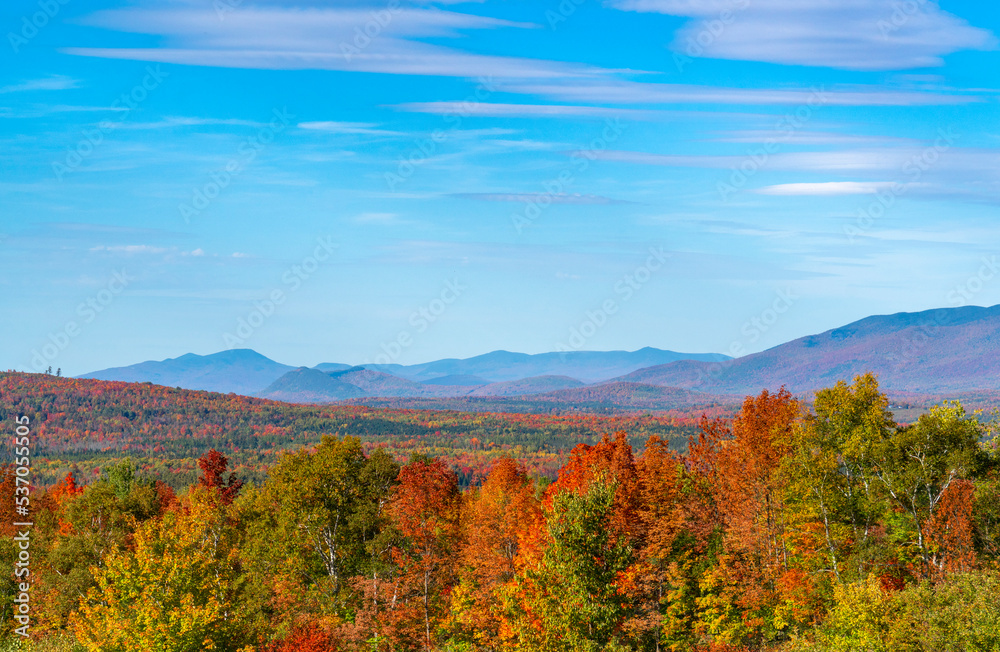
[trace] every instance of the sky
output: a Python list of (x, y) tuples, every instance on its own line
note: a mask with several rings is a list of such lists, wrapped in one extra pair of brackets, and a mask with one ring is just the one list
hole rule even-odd
[(999, 10), (994, 2), (914, 0), (388, 0), (355, 2), (8, 0), (0, 15), (0, 368), (39, 371), (50, 365), (66, 375), (182, 355), (248, 347), (286, 364), (420, 362), (496, 351), (633, 350), (644, 347), (743, 355), (875, 314), (1000, 303), (1000, 81)]

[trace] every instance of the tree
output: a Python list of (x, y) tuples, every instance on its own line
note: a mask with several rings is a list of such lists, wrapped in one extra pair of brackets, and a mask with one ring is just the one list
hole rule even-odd
[(235, 529), (219, 499), (203, 489), (193, 489), (178, 508), (138, 526), (134, 534), (134, 550), (117, 547), (105, 558), (105, 565), (95, 573), (96, 586), (88, 591), (70, 622), (79, 641), (92, 652), (147, 652), (153, 650), (179, 652), (209, 650), (252, 652), (252, 633), (246, 625), (249, 620), (240, 598), (241, 583), (236, 555)]
[(392, 559), (399, 572), (392, 590), (395, 607), (386, 613), (386, 628), (383, 634), (395, 646), (418, 646), (430, 651), (435, 643), (435, 631), (446, 613), (448, 595), (456, 581), (456, 556), (459, 532), (460, 505), (457, 478), (442, 461), (417, 457), (399, 471), (399, 480), (389, 506), (389, 513), (395, 526), (403, 537), (400, 543), (392, 549)]
[(623, 538), (615, 535), (611, 527), (616, 488), (614, 484), (597, 478), (584, 493), (564, 491), (554, 495), (551, 507), (546, 510), (546, 521), (550, 542), (539, 568), (527, 571), (520, 583), (520, 594), (507, 604), (509, 624), (517, 649), (527, 652), (545, 651), (590, 652), (625, 649), (621, 628), (630, 615), (628, 600), (623, 595), (621, 579), (633, 560), (633, 550)]
[[(929, 413), (921, 416), (915, 426), (899, 428), (875, 449), (875, 459), (870, 471), (893, 504), (905, 510), (915, 531), (913, 544), (922, 565), (941, 570), (945, 557), (932, 550), (928, 536), (928, 523), (935, 517), (945, 496), (953, 498), (947, 503), (952, 516), (951, 523), (958, 527), (957, 500), (967, 504), (969, 513), (963, 520), (971, 520), (971, 484), (948, 493), (954, 482), (973, 476), (979, 463), (979, 445), (982, 429), (974, 417), (966, 415), (961, 405), (956, 401), (933, 407)], [(937, 519), (938, 530), (944, 521)]]
[(451, 594), (451, 613), (447, 629), (451, 642), (490, 647), (496, 645), (499, 633), (501, 616), (498, 607), (501, 589), (514, 580), (517, 569), (516, 563), (526, 531), (542, 516), (535, 494), (534, 484), (528, 476), (523, 465), (509, 458), (502, 458), (493, 466), (481, 488), (466, 493), (463, 510), (464, 535), (459, 553), (461, 582)]
[[(741, 612), (741, 627), (758, 640), (772, 638), (788, 625), (788, 607), (795, 606), (782, 591), (790, 566), (789, 551), (786, 538), (786, 513), (784, 501), (784, 480), (777, 471), (791, 450), (794, 433), (800, 418), (800, 405), (783, 387), (776, 394), (765, 390), (755, 397), (747, 397), (733, 423), (731, 436), (720, 443), (716, 459), (716, 482), (712, 484), (725, 531), (720, 581), (726, 587), (719, 597), (738, 606)], [(778, 607), (783, 606), (783, 616), (775, 617)]]
[(887, 568), (887, 564), (894, 564), (891, 550), (886, 548), (885, 530), (879, 525), (886, 509), (880, 495), (875, 473), (880, 453), (893, 436), (895, 425), (886, 396), (879, 391), (877, 381), (871, 373), (856, 377), (852, 387), (840, 380), (834, 387), (817, 391), (814, 406), (815, 413), (795, 429), (790, 452), (783, 460), (781, 476), (790, 517), (790, 544), (803, 568), (817, 577), (828, 575), (837, 583), (845, 581), (844, 573), (849, 571), (852, 578), (864, 578), (872, 567)]
[(376, 450), (367, 458), (358, 439), (325, 437), (315, 451), (304, 449), (285, 455), (273, 469), (264, 487), (247, 493), (236, 503), (248, 529), (247, 542), (242, 551), (244, 562), (250, 570), (259, 601), (272, 605), (275, 633), (280, 636), (305, 623), (327, 616), (342, 622), (350, 617), (353, 609), (364, 608), (364, 598), (354, 594), (355, 579), (366, 577), (377, 586), (388, 563), (388, 518), (385, 512), (400, 468), (384, 451)]
[(202, 473), (198, 485), (217, 491), (224, 505), (231, 505), (245, 482), (237, 477), (235, 473), (230, 473), (228, 479), (224, 481), (224, 477), (228, 464), (228, 458), (217, 451), (213, 449), (197, 460)]

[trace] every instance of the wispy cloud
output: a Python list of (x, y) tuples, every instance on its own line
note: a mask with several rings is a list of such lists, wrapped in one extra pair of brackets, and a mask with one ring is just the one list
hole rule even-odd
[(406, 134), (402, 132), (380, 129), (378, 124), (370, 123), (326, 121), (312, 121), (297, 124), (299, 128), (309, 130), (335, 134), (353, 135), (401, 136)]
[(532, 29), (539, 25), (431, 8), (398, 8), (373, 37), (364, 35), (364, 29), (372, 20), (371, 10), (363, 8), (297, 8), (273, 7), (242, 7), (220, 20), (214, 10), (195, 8), (160, 10), (138, 9), (104, 11), (91, 15), (86, 23), (123, 32), (162, 36), (170, 46), (157, 48), (70, 47), (63, 51), (74, 55), (220, 67), (271, 69), (315, 69), (400, 74), (470, 77), (493, 76), (500, 78), (561, 78), (591, 74), (596, 70), (586, 66), (525, 58), (476, 54), (421, 41), (429, 38), (440, 39), (460, 37), (467, 31), (505, 28)]
[(575, 117), (602, 118), (627, 117), (633, 119), (650, 119), (655, 116), (655, 112), (640, 110), (577, 105), (485, 103), (474, 103), (454, 101), (438, 101), (436, 102), (417, 102), (394, 105), (396, 109), (408, 112), (444, 115), (458, 115), (482, 117), (555, 118)]
[(680, 84), (659, 84), (597, 78), (592, 78), (575, 83), (520, 83), (512, 85), (507, 89), (520, 93), (536, 95), (559, 101), (583, 103), (646, 104), (662, 105), (677, 104), (789, 105), (828, 106), (915, 106), (958, 105), (983, 101), (978, 95), (961, 93), (921, 92), (887, 89), (880, 86), (817, 86), (809, 88), (742, 88)]
[[(1000, 151), (987, 149), (955, 148), (937, 154), (932, 164), (915, 157), (923, 157), (926, 150), (918, 146), (805, 152), (790, 152), (771, 154), (766, 161), (768, 169), (817, 172), (835, 172), (844, 174), (895, 171), (902, 174), (908, 162), (918, 169), (920, 162), (926, 172), (949, 171), (975, 172), (993, 175), (1000, 164)], [(613, 150), (589, 152), (589, 157), (601, 160), (669, 167), (734, 168), (746, 160), (747, 155), (667, 155), (635, 151)]]
[(166, 129), (182, 127), (223, 126), (250, 127), (255, 128), (262, 127), (266, 124), (257, 121), (232, 118), (211, 118), (176, 116), (167, 116), (162, 119), (154, 122), (123, 123), (120, 128), (136, 130), (153, 129)]
[(117, 245), (111, 246), (101, 245), (90, 248), (90, 252), (102, 252), (128, 254), (132, 255), (139, 254), (162, 254), (171, 250), (163, 247), (159, 247), (148, 245)]
[(60, 91), (79, 87), (79, 81), (63, 75), (54, 75), (48, 77), (26, 81), (16, 84), (0, 87), (0, 94), (40, 91)]
[(759, 194), (783, 196), (828, 196), (866, 194), (874, 193), (880, 190), (889, 189), (900, 182), (882, 181), (847, 181), (845, 182), (792, 183), (767, 186), (756, 190)]
[(493, 202), (521, 202), (525, 203), (543, 201), (560, 204), (593, 204), (597, 205), (628, 204), (632, 202), (597, 195), (570, 193), (560, 193), (556, 194), (542, 193), (457, 193), (450, 195), (457, 198)]
[[(944, 11), (934, 2), (901, 3), (893, 0), (749, 0), (615, 0), (612, 5), (623, 10), (686, 17), (692, 19), (676, 33), (672, 47), (678, 54), (784, 64), (818, 66), (854, 70), (899, 70), (943, 65), (943, 56), (962, 50), (993, 48), (996, 40), (990, 31), (971, 26), (964, 20)], [(714, 18), (720, 27), (709, 32), (706, 24)], [(719, 20), (728, 11), (728, 21)]]

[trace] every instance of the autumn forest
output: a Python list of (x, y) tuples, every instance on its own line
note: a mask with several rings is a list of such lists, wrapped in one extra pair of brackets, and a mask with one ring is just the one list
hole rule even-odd
[[(22, 577), (3, 577), (4, 650), (320, 652), (458, 651), (643, 651), (1000, 650), (1000, 460), (993, 420), (944, 401), (912, 423), (898, 424), (874, 375), (864, 375), (803, 397), (779, 389), (747, 397), (737, 412), (709, 408), (698, 414), (520, 415), (375, 409), (358, 406), (312, 407), (139, 384), (67, 380), (39, 374), (0, 374), (0, 417), (6, 425), (29, 416), (35, 439), (30, 537), (31, 637), (14, 634)], [(3, 564), (12, 570), (18, 557), (17, 473), (9, 464), (0, 483)]]

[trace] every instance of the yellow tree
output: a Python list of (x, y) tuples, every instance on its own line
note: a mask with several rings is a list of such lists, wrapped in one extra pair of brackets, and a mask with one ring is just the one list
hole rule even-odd
[(240, 581), (233, 540), (237, 530), (227, 517), (228, 509), (219, 503), (219, 497), (203, 488), (195, 487), (176, 509), (136, 527), (133, 550), (118, 548), (109, 554), (103, 567), (94, 571), (97, 587), (89, 590), (70, 620), (79, 641), (91, 652), (179, 652), (207, 650), (229, 651), (250, 650), (249, 618), (238, 596)]

